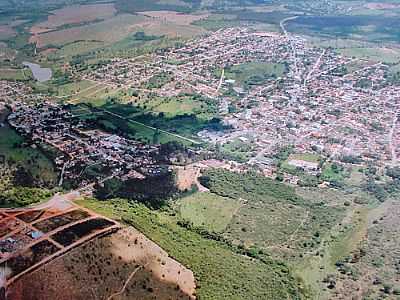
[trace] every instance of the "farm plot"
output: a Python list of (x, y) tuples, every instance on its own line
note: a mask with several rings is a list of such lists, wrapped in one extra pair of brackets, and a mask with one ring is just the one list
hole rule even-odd
[(91, 219), (87, 221), (73, 225), (63, 230), (56, 233), (51, 236), (54, 240), (66, 247), (77, 241), (82, 238), (98, 231), (100, 231), (115, 224), (112, 222), (105, 219), (99, 218), (94, 218), (96, 219)]
[(189, 25), (196, 21), (198, 21), (206, 18), (210, 15), (206, 14), (189, 14), (181, 13), (174, 11), (146, 11), (144, 12), (139, 12), (138, 14), (144, 15), (150, 17), (167, 21), (172, 22), (179, 25)]
[(40, 218), (45, 212), (44, 210), (32, 210), (16, 215), (16, 219), (17, 218), (27, 223), (30, 223)]
[(133, 32), (138, 31), (138, 26), (147, 20), (147, 18), (143, 16), (135, 15), (121, 14), (106, 20), (92, 24), (75, 27), (37, 34), (31, 37), (30, 42), (36, 42), (39, 48), (49, 45), (62, 46), (77, 41), (95, 41), (106, 42), (107, 44), (111, 44), (120, 40), (121, 40)]
[(86, 211), (78, 210), (73, 210), (73, 211), (60, 215), (52, 217), (48, 219), (43, 220), (33, 224), (33, 226), (41, 231), (46, 233), (73, 222), (79, 221), (89, 217), (89, 215)]
[(51, 11), (46, 21), (39, 23), (35, 25), (31, 28), (31, 33), (36, 34), (34, 33), (42, 32), (58, 28), (58, 27), (89, 22), (97, 20), (107, 19), (113, 16), (116, 12), (113, 3), (104, 3), (106, 4), (80, 5), (74, 5)]
[(27, 250), (20, 254), (9, 259), (1, 264), (0, 263), (0, 268), (7, 269), (11, 271), (7, 275), (7, 280), (11, 279), (33, 266), (41, 261), (48, 256), (54, 254), (60, 249), (52, 243), (46, 240), (43, 241), (38, 243), (34, 245)]
[(17, 229), (22, 224), (19, 221), (12, 218), (7, 218), (0, 223), (0, 238)]
[(367, 60), (386, 63), (391, 64), (399, 63), (400, 59), (400, 51), (396, 49), (386, 48), (371, 48), (365, 47), (366, 48), (359, 47), (357, 48), (346, 48), (338, 50), (340, 54), (347, 56), (354, 57)]
[(31, 78), (32, 76), (31, 72), (26, 69), (13, 69), (9, 68), (9, 69), (2, 68), (1, 70), (0, 68), (0, 80), (27, 80)]

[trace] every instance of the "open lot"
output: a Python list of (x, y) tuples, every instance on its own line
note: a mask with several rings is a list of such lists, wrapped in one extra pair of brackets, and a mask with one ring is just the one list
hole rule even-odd
[(183, 219), (190, 221), (194, 226), (203, 227), (212, 232), (223, 232), (230, 222), (242, 204), (240, 201), (220, 196), (206, 192), (202, 193), (199, 193), (180, 199), (178, 203), (179, 211)]
[(283, 64), (268, 63), (256, 62), (252, 62), (248, 63), (245, 63), (238, 65), (233, 66), (225, 70), (225, 75), (227, 79), (231, 79), (235, 80), (237, 85), (246, 87), (246, 86), (254, 84), (261, 84), (270, 79), (274, 79), (282, 76), (285, 72), (285, 68)]
[[(35, 295), (33, 299), (40, 299), (35, 297), (45, 297), (51, 299), (104, 299), (194, 299), (195, 284), (192, 272), (168, 256), (166, 252), (133, 228), (120, 229), (115, 233), (94, 239), (86, 244), (75, 249), (63, 256), (54, 260), (36, 271), (23, 277), (9, 288), (13, 299), (27, 299), (23, 297)], [(63, 294), (58, 294), (59, 288), (63, 288)], [(42, 291), (40, 296), (32, 291)]]

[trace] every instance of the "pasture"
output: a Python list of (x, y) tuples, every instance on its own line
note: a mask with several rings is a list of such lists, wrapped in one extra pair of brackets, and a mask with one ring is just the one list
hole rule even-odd
[(32, 74), (30, 70), (28, 69), (18, 69), (4, 68), (0, 68), (0, 80), (14, 80), (12, 81), (19, 80), (19, 81), (26, 80), (32, 78)]
[(202, 193), (197, 193), (180, 199), (177, 203), (178, 210), (182, 218), (191, 222), (193, 226), (206, 228), (209, 232), (223, 232), (231, 221), (233, 217), (242, 204), (240, 201), (233, 199), (219, 196), (215, 194), (206, 192)]
[(205, 187), (209, 188), (211, 193), (242, 201), (243, 203), (224, 232), (224, 237), (236, 244), (265, 250), (272, 255), (281, 258), (299, 259), (302, 254), (315, 250), (319, 245), (323, 236), (328, 233), (331, 227), (342, 219), (344, 210), (342, 202), (334, 205), (317, 196), (311, 203), (299, 195), (292, 187), (254, 173), (239, 174), (217, 169), (206, 171), (200, 181)]
[(396, 64), (400, 62), (400, 50), (396, 49), (380, 47), (372, 48), (367, 47), (365, 48), (359, 48), (348, 48), (338, 49), (339, 53), (346, 56), (373, 61), (386, 63), (391, 64)]

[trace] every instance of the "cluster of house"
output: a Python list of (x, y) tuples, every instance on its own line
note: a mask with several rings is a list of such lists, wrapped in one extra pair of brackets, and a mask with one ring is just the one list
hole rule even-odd
[[(337, 161), (344, 156), (352, 156), (365, 160), (374, 160), (381, 164), (392, 163), (397, 164), (400, 150), (400, 126), (398, 121), (400, 98), (400, 87), (388, 84), (387, 80), (389, 72), (387, 65), (339, 55), (332, 49), (322, 49), (308, 45), (306, 41), (299, 37), (282, 34), (252, 31), (246, 28), (229, 28), (220, 30), (208, 36), (195, 39), (178, 48), (173, 48), (136, 59), (115, 59), (108, 64), (86, 75), (90, 79), (105, 81), (110, 84), (132, 87), (145, 94), (149, 92), (144, 86), (150, 79), (162, 73), (169, 75), (170, 81), (150, 91), (161, 95), (177, 95), (185, 90), (215, 99), (220, 105), (220, 110), (225, 122), (235, 129), (228, 132), (214, 132), (210, 130), (199, 133), (200, 137), (210, 142), (223, 144), (241, 138), (251, 141), (254, 154), (249, 162), (267, 169), (272, 166), (269, 159), (280, 146), (293, 145), (296, 152), (316, 152)], [(245, 86), (231, 78), (225, 78), (222, 70), (234, 66), (238, 66), (249, 62), (284, 64), (287, 71), (281, 76), (272, 76), (259, 83)]]
[(35, 143), (49, 145), (55, 150), (55, 163), (61, 172), (60, 184), (65, 180), (78, 183), (83, 186), (95, 181), (100, 182), (112, 177), (123, 179), (133, 178), (141, 178), (162, 173), (165, 169), (156, 158), (159, 151), (159, 146), (145, 144), (95, 129), (88, 129), (87, 124), (62, 106), (47, 101), (39, 104), (31, 105), (21, 104), (15, 107), (14, 112), (9, 116), (8, 121), (17, 131), (26, 136)]

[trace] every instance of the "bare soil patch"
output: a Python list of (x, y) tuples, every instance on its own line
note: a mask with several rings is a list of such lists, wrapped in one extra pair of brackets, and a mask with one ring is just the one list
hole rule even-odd
[(206, 18), (210, 15), (208, 14), (188, 14), (171, 11), (148, 11), (144, 12), (139, 12), (138, 14), (144, 15), (150, 17), (174, 23), (180, 25), (189, 25), (196, 21), (198, 21)]
[(7, 25), (0, 25), (0, 39), (6, 39), (15, 36), (16, 32), (15, 31), (11, 26)]
[(8, 297), (15, 300), (48, 299), (68, 300), (73, 299), (79, 300), (94, 299), (107, 299), (114, 294), (119, 293), (110, 299), (194, 299), (195, 285), (194, 277), (191, 271), (169, 257), (167, 253), (157, 245), (133, 228), (124, 228), (115, 233), (97, 238), (75, 249), (45, 265), (33, 272), (23, 276), (8, 287)]
[(31, 33), (36, 34), (54, 29), (64, 25), (77, 24), (94, 21), (96, 20), (109, 18), (115, 15), (116, 11), (113, 4), (108, 3), (106, 4), (80, 5), (74, 5), (62, 8), (51, 12), (46, 21), (35, 25), (30, 29)]
[(391, 3), (369, 3), (365, 5), (366, 8), (375, 10), (379, 10), (394, 9), (399, 8), (400, 6), (399, 4)]

